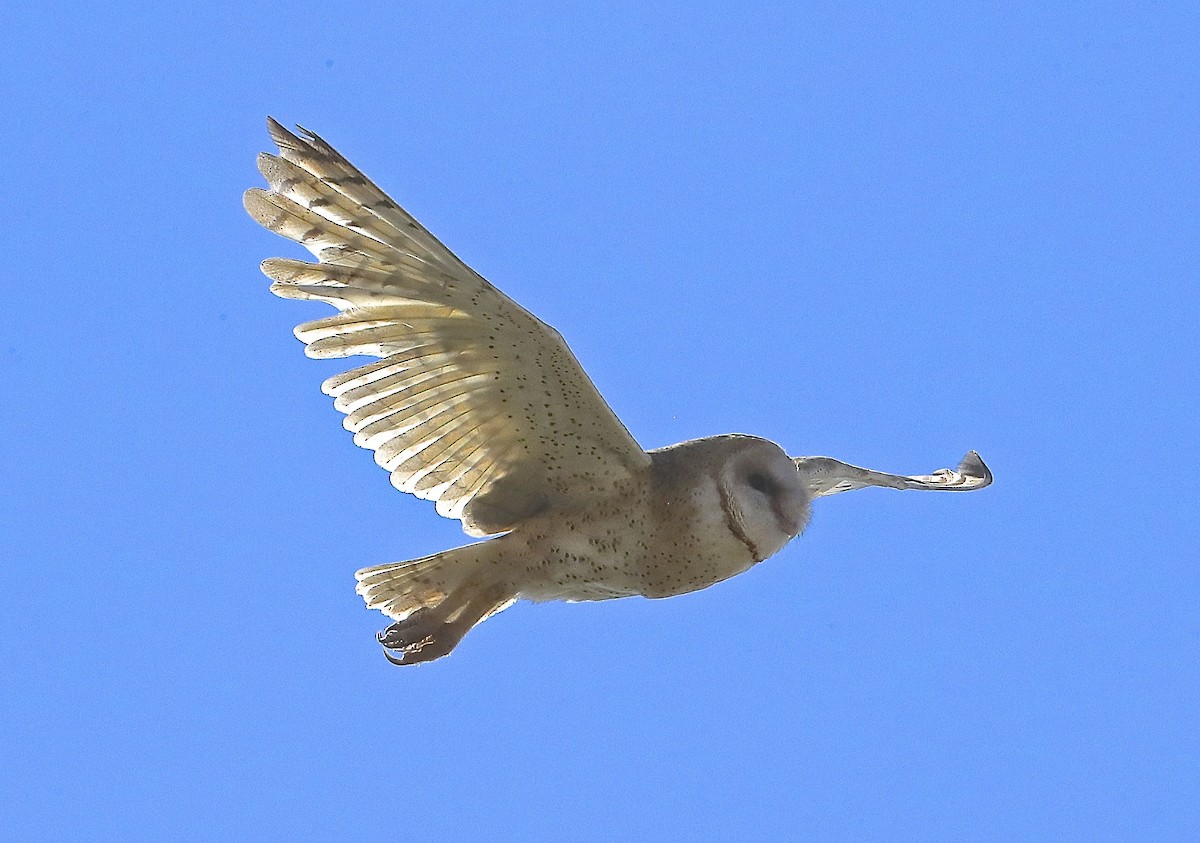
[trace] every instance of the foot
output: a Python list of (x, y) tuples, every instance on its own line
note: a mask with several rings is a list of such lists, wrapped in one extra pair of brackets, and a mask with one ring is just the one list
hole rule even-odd
[(463, 637), (456, 624), (444, 622), (436, 611), (425, 607), (414, 612), (404, 620), (392, 624), (385, 630), (377, 634), (377, 639), (384, 649), (384, 655), (392, 664), (406, 665), (432, 660), (447, 654)]

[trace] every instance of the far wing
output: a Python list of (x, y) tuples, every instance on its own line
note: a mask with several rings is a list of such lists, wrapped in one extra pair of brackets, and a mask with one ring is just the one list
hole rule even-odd
[(825, 496), (872, 486), (891, 488), (952, 491), (970, 491), (988, 486), (993, 478), (990, 470), (975, 451), (970, 451), (959, 464), (956, 470), (940, 469), (930, 475), (904, 476), (884, 473), (855, 466), (827, 457), (798, 457), (793, 459), (813, 497)]
[(261, 153), (258, 164), (270, 187), (245, 192), (245, 209), (260, 224), (307, 247), (320, 263), (274, 258), (262, 263), (273, 292), (282, 297), (325, 301), (342, 313), (300, 325), (295, 332), (312, 358), (372, 355), (383, 360), (329, 379), (323, 385), (359, 445), (372, 450), (398, 489), (435, 502), (441, 515), (462, 520), (466, 532), (483, 536), (511, 529), (519, 521), (549, 507), (604, 492), (650, 461), (603, 399), (560, 336), (474, 272), (320, 137), (302, 129), (299, 137), (271, 119), (267, 125), (282, 154)]

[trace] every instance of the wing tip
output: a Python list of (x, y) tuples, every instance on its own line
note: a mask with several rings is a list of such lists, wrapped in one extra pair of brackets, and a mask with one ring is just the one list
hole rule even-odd
[(273, 141), (284, 151), (311, 151), (315, 150), (328, 151), (333, 150), (321, 136), (299, 124), (295, 124), (296, 132), (289, 129), (273, 116), (268, 115), (266, 119), (267, 130)]
[(956, 471), (966, 479), (973, 481), (970, 485), (971, 490), (980, 489), (992, 484), (994, 478), (992, 472), (977, 451), (971, 449), (963, 458), (958, 465)]

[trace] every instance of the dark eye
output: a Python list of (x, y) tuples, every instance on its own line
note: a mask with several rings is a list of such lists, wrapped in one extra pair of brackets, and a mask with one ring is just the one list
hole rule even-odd
[(748, 485), (755, 490), (769, 495), (774, 493), (774, 484), (768, 477), (760, 473), (756, 472), (748, 475), (747, 480)]

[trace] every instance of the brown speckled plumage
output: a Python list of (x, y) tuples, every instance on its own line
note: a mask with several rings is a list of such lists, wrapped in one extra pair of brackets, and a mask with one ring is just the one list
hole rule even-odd
[(968, 490), (988, 485), (991, 474), (972, 451), (955, 470), (910, 478), (870, 471), (823, 457), (789, 458), (774, 442), (743, 435), (714, 436), (644, 453), (604, 401), (559, 335), (471, 270), (321, 138), (303, 129), (298, 136), (269, 118), (267, 127), (281, 154), (261, 153), (258, 164), (270, 187), (246, 191), (245, 208), (261, 225), (305, 245), (319, 262), (272, 258), (261, 266), (277, 296), (325, 301), (342, 312), (297, 327), (309, 357), (375, 356), (383, 359), (329, 379), (323, 384), (358, 445), (371, 449), (398, 489), (435, 502), (439, 514), (461, 520), (467, 534), (498, 537), (420, 559), (359, 570), (358, 590), (368, 604), (397, 621), (379, 636), (389, 660), (401, 665), (427, 661), (448, 653), (471, 627), (517, 600), (596, 600), (635, 595), (663, 597), (699, 590), (745, 570), (776, 552), (804, 528), (812, 498), (866, 486)]

